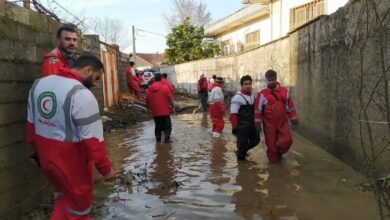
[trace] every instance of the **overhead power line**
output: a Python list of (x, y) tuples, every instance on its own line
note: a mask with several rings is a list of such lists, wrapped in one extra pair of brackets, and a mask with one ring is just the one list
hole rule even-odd
[(162, 36), (166, 37), (166, 35), (159, 33), (154, 32), (141, 29), (137, 28), (135, 29), (138, 31), (139, 31), (151, 34)]

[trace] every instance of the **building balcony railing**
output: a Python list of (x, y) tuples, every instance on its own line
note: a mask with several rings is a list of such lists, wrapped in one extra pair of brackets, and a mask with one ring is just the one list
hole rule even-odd
[(263, 4), (267, 4), (271, 3), (271, 0), (242, 0), (242, 3), (245, 4), (253, 4), (258, 3)]

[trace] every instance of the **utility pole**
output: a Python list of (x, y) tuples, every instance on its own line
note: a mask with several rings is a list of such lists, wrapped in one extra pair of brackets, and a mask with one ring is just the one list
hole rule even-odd
[(137, 64), (136, 61), (136, 48), (135, 39), (136, 41), (135, 34), (135, 28), (133, 24), (132, 27), (132, 34), (133, 40), (132, 38), (133, 44), (133, 55), (135, 64)]

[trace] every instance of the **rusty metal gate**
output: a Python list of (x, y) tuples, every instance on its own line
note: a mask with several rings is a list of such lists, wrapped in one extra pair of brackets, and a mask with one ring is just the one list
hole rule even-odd
[(117, 67), (117, 59), (116, 61), (117, 53), (117, 49), (109, 44), (101, 43), (100, 45), (101, 55), (101, 59), (103, 63), (105, 69), (105, 73), (103, 75), (103, 83), (104, 103), (104, 107), (111, 107), (117, 104), (118, 104), (119, 92), (118, 84)]

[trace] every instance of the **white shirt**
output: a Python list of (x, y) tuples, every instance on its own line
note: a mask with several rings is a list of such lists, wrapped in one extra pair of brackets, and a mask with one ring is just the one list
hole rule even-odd
[(247, 105), (247, 101), (249, 104), (249, 105), (253, 105), (255, 101), (255, 96), (253, 95), (249, 95), (251, 96), (241, 93), (239, 90), (234, 97), (233, 95), (233, 97), (231, 101), (230, 112), (233, 113), (238, 114), (238, 112), (241, 106), (243, 105)]

